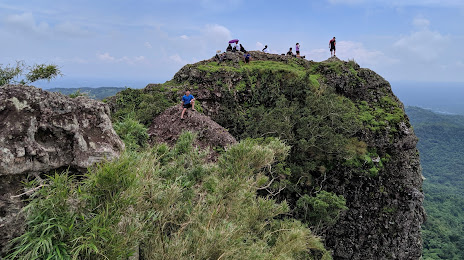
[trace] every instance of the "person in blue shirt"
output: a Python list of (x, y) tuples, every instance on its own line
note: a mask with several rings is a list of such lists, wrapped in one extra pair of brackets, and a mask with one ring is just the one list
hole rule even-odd
[(183, 109), (181, 115), (181, 119), (184, 119), (184, 114), (187, 109), (190, 108), (195, 111), (194, 107), (195, 99), (193, 95), (192, 94), (191, 95), (189, 90), (186, 90), (185, 94), (182, 98), (182, 103)]

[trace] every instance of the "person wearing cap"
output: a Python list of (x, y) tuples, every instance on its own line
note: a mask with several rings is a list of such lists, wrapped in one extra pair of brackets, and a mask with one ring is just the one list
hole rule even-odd
[(331, 39), (329, 43), (329, 47), (331, 52), (331, 57), (333, 56), (337, 56), (335, 55), (336, 47), (336, 37), (333, 37), (333, 39)]

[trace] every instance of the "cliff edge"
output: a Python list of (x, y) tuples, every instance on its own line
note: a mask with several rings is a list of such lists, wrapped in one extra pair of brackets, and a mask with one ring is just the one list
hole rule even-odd
[[(324, 237), (326, 247), (332, 250), (334, 259), (417, 259), (421, 257), (422, 245), (420, 228), (426, 216), (423, 207), (422, 178), (416, 137), (401, 102), (394, 94), (389, 83), (375, 72), (361, 67), (354, 61), (342, 61), (335, 57), (322, 62), (314, 62), (299, 58), (250, 51), (253, 60), (248, 64), (244, 63), (242, 54), (226, 53), (222, 61), (215, 57), (211, 59), (184, 66), (171, 80), (163, 84), (150, 84), (143, 90), (128, 90), (118, 94), (111, 105), (116, 114), (128, 108), (138, 110), (142, 122), (147, 113), (154, 111), (138, 105), (143, 101), (130, 101), (136, 97), (156, 103), (156, 108), (162, 110), (178, 102), (185, 89), (190, 89), (204, 113), (226, 129), (238, 140), (250, 138), (278, 137), (292, 147), (285, 169), (275, 181), (276, 185), (284, 188), (277, 193), (263, 194), (291, 203), (294, 217), (307, 222), (319, 234)], [(347, 211), (334, 218), (334, 222), (319, 220), (312, 212), (323, 209), (305, 208), (305, 198), (317, 195), (323, 190), (341, 195), (346, 199)]]

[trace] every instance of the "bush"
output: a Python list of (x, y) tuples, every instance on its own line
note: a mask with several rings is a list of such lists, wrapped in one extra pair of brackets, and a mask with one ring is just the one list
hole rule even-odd
[(171, 98), (167, 97), (168, 95), (160, 88), (153, 89), (148, 92), (144, 90), (127, 88), (116, 95), (114, 101), (112, 101), (112, 121), (115, 122), (119, 121), (126, 117), (127, 114), (132, 114), (134, 119), (148, 127), (151, 123), (154, 117), (166, 110), (169, 107), (175, 104), (175, 98), (173, 93)]
[(342, 212), (348, 209), (345, 205), (346, 205), (346, 201), (343, 196), (338, 196), (335, 194), (325, 191), (321, 191), (314, 197), (310, 197), (307, 195), (302, 196), (297, 202), (295, 212), (299, 219), (305, 220), (306, 223), (311, 223), (317, 231), (320, 231), (335, 224), (338, 220)]
[(284, 159), (289, 148), (276, 140), (258, 145), (250, 141), (244, 142), (230, 148), (219, 160), (218, 164), (205, 163), (206, 154), (192, 147), (194, 135), (190, 133), (183, 133), (174, 149), (162, 144), (140, 153), (127, 152), (115, 161), (103, 163), (90, 170), (82, 180), (77, 180), (64, 173), (50, 177), (48, 184), (37, 192), (25, 210), (28, 223), (26, 233), (14, 241), (15, 249), (6, 259), (68, 259), (127, 259), (138, 248), (143, 259), (313, 259), (330, 259), (330, 255), (324, 248), (320, 240), (301, 222), (288, 218), (289, 208), (285, 202), (278, 203), (272, 199), (256, 196), (263, 183), (262, 170), (273, 165), (275, 158)]
[(124, 142), (128, 150), (136, 150), (140, 148), (146, 147), (149, 138), (146, 127), (133, 118), (131, 114), (126, 116), (123, 120), (114, 124), (114, 128), (116, 132)]
[[(0, 63), (0, 86), (7, 84), (13, 83), (17, 83), (24, 84), (31, 83), (40, 80), (44, 80), (44, 79), (49, 81), (59, 76), (62, 76), (62, 74), (59, 67), (52, 64), (48, 65), (44, 64), (36, 64), (31, 67), (25, 65), (25, 63), (21, 61), (17, 61), (15, 66), (6, 65), (4, 68)], [(28, 74), (24, 75), (24, 70), (28, 70)], [(15, 80), (15, 78), (21, 78), (19, 77), (24, 77), (19, 80)]]

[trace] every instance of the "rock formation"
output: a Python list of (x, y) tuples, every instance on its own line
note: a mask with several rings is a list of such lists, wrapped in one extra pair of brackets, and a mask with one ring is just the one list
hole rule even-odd
[(180, 134), (184, 131), (190, 131), (197, 134), (196, 144), (202, 148), (209, 148), (213, 152), (212, 157), (215, 157), (214, 148), (224, 148), (236, 142), (235, 138), (225, 129), (208, 117), (196, 111), (189, 109), (185, 112), (184, 120), (180, 119), (182, 108), (179, 104), (168, 109), (153, 120), (148, 132), (152, 142), (162, 142), (170, 144), (174, 144)]
[[(289, 141), (295, 146), (301, 145), (309, 150), (298, 150), (294, 147), (289, 159), (297, 169), (304, 169), (291, 174), (299, 174), (294, 182), (309, 193), (317, 187), (346, 197), (348, 210), (335, 225), (323, 231), (326, 246), (333, 251), (334, 259), (419, 259), (422, 251), (421, 226), (426, 217), (422, 204), (424, 196), (421, 191), (422, 178), (418, 152), (416, 148), (417, 139), (401, 103), (392, 91), (389, 83), (375, 72), (361, 67), (353, 61), (346, 62), (334, 57), (322, 62), (316, 62), (281, 55), (250, 52), (252, 56), (251, 64), (244, 64), (242, 54), (228, 52), (222, 62), (215, 58), (184, 66), (171, 81), (157, 85), (150, 85), (142, 92), (157, 97), (164, 96), (172, 102), (177, 102), (185, 88), (189, 88), (203, 109), (205, 114), (224, 127), (236, 138), (276, 136)], [(338, 150), (326, 151), (332, 146), (326, 146), (321, 150), (311, 150), (310, 142), (317, 143), (317, 138), (326, 138), (322, 134), (315, 138), (310, 133), (319, 131), (319, 126), (330, 128), (330, 120), (335, 119), (347, 123), (351, 117), (354, 125), (349, 132), (339, 127), (331, 133), (334, 137), (348, 140), (347, 145), (338, 147), (345, 150), (352, 141), (350, 149), (358, 151), (358, 157), (342, 156), (337, 157)], [(319, 107), (308, 103), (307, 95), (313, 103), (322, 98), (331, 100)], [(306, 124), (301, 120), (316, 121), (317, 125)], [(285, 197), (291, 203), (296, 198)], [(176, 107), (171, 113), (180, 113)], [(337, 141), (323, 139), (329, 143)], [(311, 110), (300, 109), (310, 106)], [(300, 115), (291, 112), (299, 111)]]
[(83, 97), (73, 99), (58, 93), (50, 93), (34, 87), (19, 85), (5, 85), (0, 88), (0, 220), (0, 247), (3, 247), (8, 240), (21, 232), (22, 221), (18, 217), (18, 212), (22, 205), (20, 196), (16, 196), (23, 192), (21, 182), (30, 174), (39, 174), (59, 170), (70, 169), (76, 171), (84, 171), (96, 162), (117, 157), (124, 148), (124, 145), (113, 129), (109, 116), (109, 110), (108, 106), (98, 101)]

